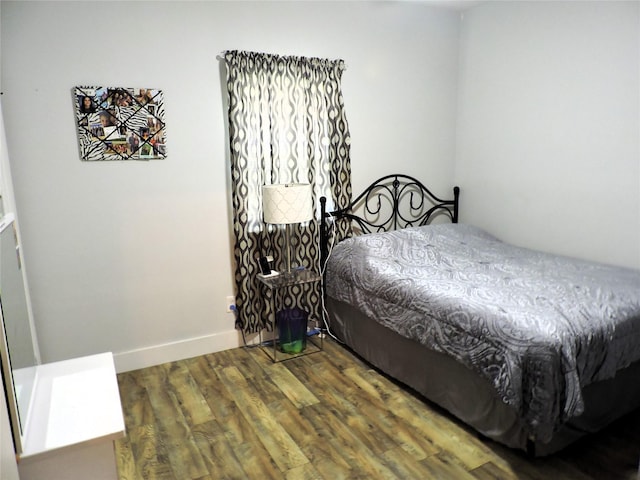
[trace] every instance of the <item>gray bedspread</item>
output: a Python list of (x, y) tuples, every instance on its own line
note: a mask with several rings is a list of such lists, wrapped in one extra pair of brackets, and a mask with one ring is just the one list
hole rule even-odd
[(489, 380), (502, 400), (517, 410), (535, 439), (546, 442), (563, 422), (582, 413), (584, 406), (581, 391), (588, 383), (614, 377), (617, 371), (640, 359), (640, 271), (610, 266), (529, 250), (504, 243), (485, 232), (469, 225), (449, 224), (412, 228), (385, 233), (364, 235), (343, 241), (335, 247), (327, 266), (327, 295), (351, 304), (397, 333), (415, 340), (436, 351), (450, 355)]

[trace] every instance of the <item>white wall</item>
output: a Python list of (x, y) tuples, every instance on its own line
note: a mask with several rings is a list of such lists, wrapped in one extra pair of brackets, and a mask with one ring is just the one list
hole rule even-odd
[(640, 269), (640, 47), (639, 2), (602, 2), (488, 2), (465, 13), (461, 28), (458, 134), (455, 179), (462, 187), (461, 219), (486, 228), (504, 239), (526, 246)]
[[(453, 179), (459, 15), (455, 11), (442, 10), (415, 3), (257, 2), (1, 2), (2, 87), (6, 131), (33, 305), (42, 358), (46, 362), (113, 350), (120, 371), (239, 345), (233, 317), (225, 312), (225, 297), (233, 292), (229, 207), (227, 138), (218, 54), (227, 48), (344, 59), (349, 67), (343, 78), (346, 107), (351, 127), (353, 183), (355, 191), (384, 173), (406, 172), (425, 179), (437, 192), (448, 192)], [(167, 161), (90, 163), (79, 161), (71, 91), (75, 85), (93, 85), (163, 88), (168, 129), (168, 157)]]

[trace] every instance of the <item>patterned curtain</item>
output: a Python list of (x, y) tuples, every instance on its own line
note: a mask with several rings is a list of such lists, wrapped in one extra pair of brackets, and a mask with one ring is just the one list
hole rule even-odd
[[(260, 256), (274, 256), (276, 269), (283, 269), (286, 256), (284, 232), (281, 227), (263, 224), (262, 186), (266, 184), (293, 183), (310, 183), (313, 187), (313, 202), (319, 212), (319, 196), (327, 196), (329, 206), (346, 204), (351, 200), (350, 152), (350, 138), (341, 90), (341, 77), (345, 68), (344, 61), (274, 55), (240, 51), (227, 51), (225, 55), (229, 101), (229, 126), (232, 191), (236, 296), (238, 319), (237, 326), (248, 333), (257, 332), (265, 326), (270, 327), (270, 322), (264, 322), (274, 313), (257, 278)], [(314, 220), (291, 226), (291, 263), (319, 271), (319, 213)], [(320, 291), (315, 284), (293, 287), (275, 303), (281, 308), (300, 306), (310, 312), (310, 319), (320, 320)]]

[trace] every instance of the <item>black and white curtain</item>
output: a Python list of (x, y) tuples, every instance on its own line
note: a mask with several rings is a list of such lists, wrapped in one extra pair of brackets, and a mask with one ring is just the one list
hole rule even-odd
[[(282, 229), (263, 223), (262, 202), (262, 186), (266, 184), (295, 183), (310, 183), (313, 189), (313, 200), (317, 213), (313, 221), (291, 226), (292, 263), (319, 271), (319, 198), (326, 195), (329, 207), (345, 205), (351, 200), (350, 159), (350, 138), (341, 89), (341, 76), (345, 69), (344, 61), (301, 57), (284, 56), (242, 51), (226, 51), (225, 56), (229, 102), (229, 128), (232, 190), (236, 299), (238, 311), (238, 326), (248, 333), (260, 331), (266, 324), (267, 315), (274, 315), (257, 279), (260, 256), (274, 256), (277, 269), (284, 269), (285, 237)], [(277, 303), (282, 308), (298, 306), (310, 312), (310, 318), (320, 319), (320, 290), (308, 284), (290, 289)]]

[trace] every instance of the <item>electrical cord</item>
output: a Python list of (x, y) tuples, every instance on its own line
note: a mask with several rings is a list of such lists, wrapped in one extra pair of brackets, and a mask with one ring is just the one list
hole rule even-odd
[[(266, 340), (262, 342), (254, 344), (249, 344), (247, 343), (242, 321), (239, 318), (239, 314), (236, 305), (231, 305), (229, 308), (234, 314), (236, 318), (235, 326), (241, 331), (243, 342), (243, 346), (248, 349), (263, 346), (272, 346), (274, 340)], [(306, 332), (307, 337), (322, 334), (321, 329), (315, 328)]]
[(243, 342), (243, 347), (248, 349), (257, 347), (262, 346), (266, 346), (270, 345), (274, 341), (266, 341), (261, 343), (253, 344), (248, 344), (246, 339), (243, 322), (239, 319), (239, 315), (238, 310), (236, 305), (231, 305), (229, 308), (234, 314), (236, 318), (235, 327), (241, 331)]
[[(327, 256), (325, 260), (324, 265), (320, 264), (321, 288), (321, 298), (322, 320), (326, 331), (328, 335), (340, 344), (344, 344), (344, 342), (337, 337), (333, 332), (331, 332), (328, 320), (329, 316), (326, 308), (324, 290), (325, 292), (325, 273), (328, 261), (331, 256), (335, 243), (336, 234), (335, 219), (331, 213), (327, 213), (331, 218), (330, 241)], [(319, 247), (321, 252), (321, 246)]]
[(244, 326), (242, 320), (240, 320), (239, 315), (237, 308), (235, 304), (229, 306), (229, 309), (233, 312), (236, 319), (235, 322), (235, 328), (240, 330), (242, 336), (244, 347), (248, 347), (246, 340), (244, 329)]

